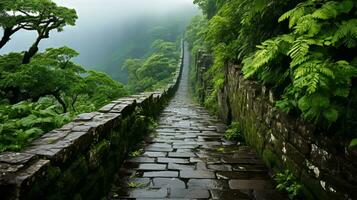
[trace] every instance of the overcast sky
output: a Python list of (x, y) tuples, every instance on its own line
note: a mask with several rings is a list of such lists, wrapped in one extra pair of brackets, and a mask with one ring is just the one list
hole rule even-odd
[[(75, 8), (79, 17), (75, 27), (66, 27), (64, 32), (58, 33), (54, 31), (50, 33), (50, 38), (42, 41), (39, 48), (43, 50), (48, 47), (56, 47), (66, 45), (71, 47), (80, 52), (82, 58), (89, 58), (92, 56), (86, 49), (96, 47), (98, 50), (106, 48), (108, 43), (115, 44), (115, 40), (126, 34), (125, 29), (130, 24), (138, 24), (146, 18), (170, 19), (176, 13), (187, 13), (191, 18), (192, 13), (197, 12), (197, 7), (193, 5), (192, 0), (53, 0), (60, 5)], [(26, 31), (15, 34), (12, 39), (4, 48), (0, 50), (0, 54), (6, 53), (10, 51), (22, 51), (27, 50), (34, 40), (37, 34)]]

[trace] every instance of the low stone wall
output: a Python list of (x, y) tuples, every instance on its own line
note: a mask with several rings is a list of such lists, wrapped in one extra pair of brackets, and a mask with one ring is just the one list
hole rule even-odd
[(7, 152), (0, 154), (0, 199), (12, 199), (90, 199), (97, 200), (108, 192), (114, 177), (127, 153), (148, 133), (148, 126), (152, 117), (158, 116), (164, 105), (177, 90), (181, 73), (183, 61), (183, 45), (179, 66), (172, 83), (161, 90), (122, 98), (118, 99), (103, 107), (97, 112), (81, 114), (72, 122), (60, 128), (47, 133), (35, 141), (27, 148), (21, 152)]
[[(221, 118), (229, 123), (232, 121), (237, 121), (241, 124), (247, 143), (255, 147), (267, 165), (275, 171), (280, 171), (287, 168), (295, 175), (304, 186), (305, 199), (319, 199), (323, 200), (330, 199), (336, 200), (341, 199), (357, 199), (357, 152), (346, 148), (347, 141), (344, 142), (333, 138), (325, 137), (313, 126), (298, 119), (294, 118), (275, 108), (275, 101), (272, 92), (256, 83), (250, 80), (243, 79), (239, 66), (231, 65), (225, 66), (225, 83), (223, 88), (218, 92), (218, 99)], [(206, 59), (208, 56), (201, 56), (196, 64), (198, 73), (198, 81), (203, 80), (202, 72), (206, 71), (209, 66), (203, 66), (199, 63), (208, 63), (200, 59)], [(204, 86), (205, 82), (198, 85)], [(205, 87), (201, 92), (205, 93)]]

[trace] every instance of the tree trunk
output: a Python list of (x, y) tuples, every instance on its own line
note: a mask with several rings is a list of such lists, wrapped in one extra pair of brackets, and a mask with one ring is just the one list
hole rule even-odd
[(38, 45), (39, 41), (35, 43), (31, 46), (31, 48), (26, 52), (25, 53), (23, 59), (22, 64), (26, 64), (30, 63), (31, 59), (38, 51)]
[(66, 104), (62, 99), (59, 93), (54, 93), (52, 94), (61, 105), (63, 109), (63, 113), (66, 113), (67, 112), (67, 108)]
[(38, 36), (36, 40), (27, 52), (25, 52), (23, 59), (22, 64), (26, 64), (30, 63), (31, 59), (38, 51), (38, 46), (41, 40), (45, 38), (48, 38), (48, 32), (47, 28), (41, 32), (38, 33)]
[(3, 36), (0, 42), (0, 49), (5, 46), (5, 45), (10, 39), (10, 37), (13, 33), (11, 28), (5, 28), (4, 31)]
[(75, 104), (77, 100), (78, 96), (78, 93), (73, 100), (71, 105), (74, 112), (77, 112), (75, 108)]

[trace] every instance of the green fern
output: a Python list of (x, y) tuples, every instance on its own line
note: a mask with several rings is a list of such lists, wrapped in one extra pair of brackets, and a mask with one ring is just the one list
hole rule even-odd
[(283, 36), (270, 40), (268, 40), (257, 46), (258, 50), (252, 55), (247, 57), (243, 60), (243, 65), (244, 63), (243, 70), (242, 68), (245, 77), (251, 77), (261, 69), (273, 60), (278, 58), (280, 55), (284, 55), (286, 54), (291, 42), (293, 41), (293, 37), (292, 37), (288, 35), (281, 35)]
[(351, 19), (347, 21), (342, 21), (341, 24), (338, 25), (338, 29), (334, 34), (332, 37), (332, 43), (335, 44), (340, 41), (342, 40), (342, 43), (346, 45), (348, 48), (352, 48), (357, 46), (357, 19)]
[[(299, 4), (293, 9), (283, 14), (279, 19), (280, 22), (289, 19), (289, 26), (293, 31), (289, 34), (281, 35), (273, 39), (267, 40), (257, 47), (255, 53), (243, 60), (244, 65), (243, 70), (245, 77), (251, 77), (255, 74), (264, 83), (268, 77), (264, 74), (271, 73), (269, 66), (273, 63), (277, 63), (282, 56), (288, 56), (291, 58), (290, 65), (291, 70), (283, 73), (289, 72), (291, 81), (282, 94), (282, 99), (277, 102), (277, 106), (288, 112), (295, 108), (299, 108), (302, 117), (315, 123), (319, 123), (325, 121), (329, 124), (337, 121), (339, 114), (334, 98), (338, 97), (347, 98), (351, 89), (351, 79), (357, 76), (357, 66), (346, 60), (334, 60), (327, 48), (338, 48), (343, 45), (348, 48), (352, 48), (356, 46), (357, 32), (357, 22), (355, 18), (338, 22), (339, 16), (344, 15), (349, 13), (355, 5), (350, 1), (346, 0), (341, 2), (327, 1), (320, 5), (316, 2), (311, 0)], [(281, 41), (285, 41), (286, 45), (281, 45)], [(281, 74), (279, 75), (286, 77), (286, 75)], [(275, 84), (280, 83), (276, 80)]]
[(312, 14), (313, 17), (317, 19), (327, 20), (328, 19), (335, 18), (340, 14), (349, 13), (353, 7), (353, 1), (347, 0), (341, 2), (333, 1), (329, 1), (323, 4), (323, 6), (319, 9), (315, 10)]

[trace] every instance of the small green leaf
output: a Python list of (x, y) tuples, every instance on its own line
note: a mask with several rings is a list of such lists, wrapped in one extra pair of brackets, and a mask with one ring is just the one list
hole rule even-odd
[(350, 143), (349, 148), (356, 148), (357, 146), (357, 138), (353, 139)]
[(310, 104), (308, 97), (305, 96), (301, 98), (300, 99), (298, 102), (298, 106), (300, 110), (305, 111), (309, 109), (311, 107)]
[(327, 110), (323, 112), (324, 117), (331, 123), (331, 122), (335, 122), (337, 120), (338, 116), (338, 111), (336, 109), (330, 108), (328, 109)]

